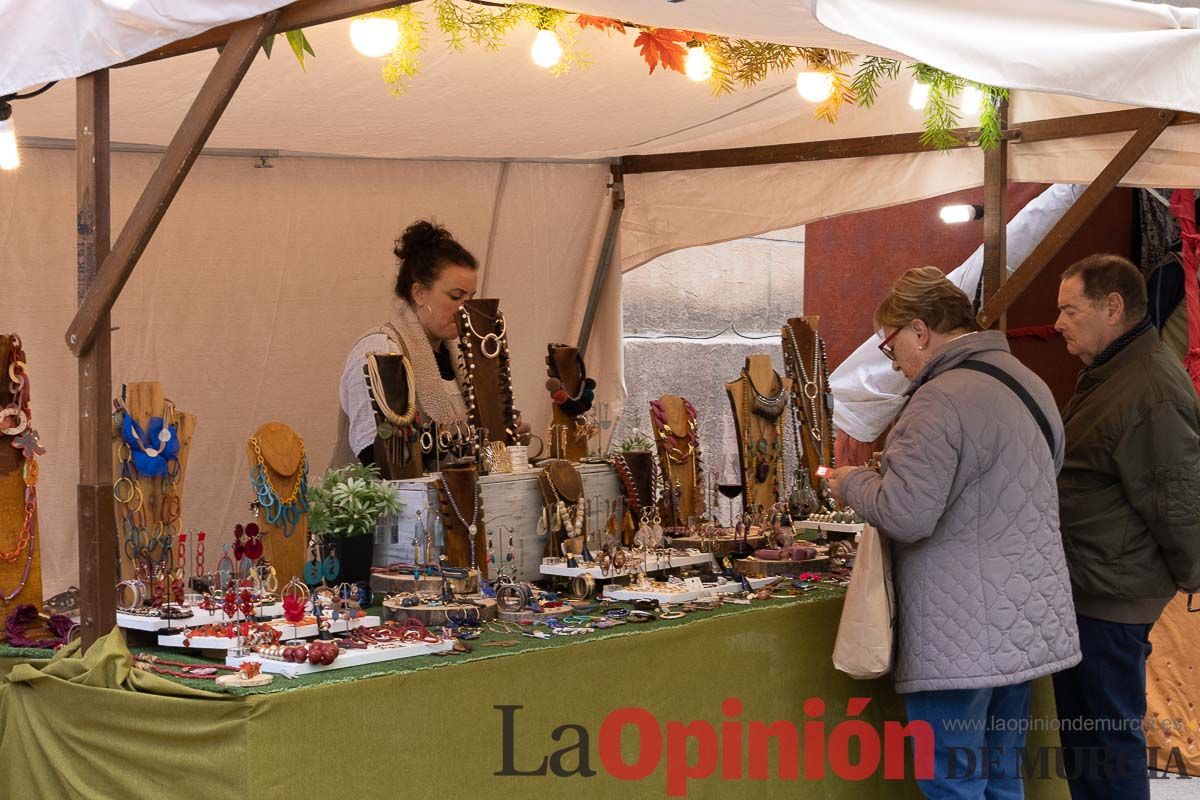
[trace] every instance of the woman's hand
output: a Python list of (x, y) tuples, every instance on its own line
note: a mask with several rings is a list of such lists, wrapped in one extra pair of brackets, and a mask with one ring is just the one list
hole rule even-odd
[(846, 476), (860, 468), (853, 466), (845, 466), (832, 470), (826, 474), (825, 479), (828, 483), (831, 492), (839, 504), (845, 504), (842, 491), (843, 487), (843, 482)]

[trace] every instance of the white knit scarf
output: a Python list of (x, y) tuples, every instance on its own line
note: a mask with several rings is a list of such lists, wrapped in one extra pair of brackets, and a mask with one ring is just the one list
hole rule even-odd
[(440, 423), (453, 419), (465, 419), (467, 413), (461, 390), (464, 381), (459, 360), (453, 357), (458, 350), (458, 339), (446, 341), (455, 368), (456, 380), (452, 382), (443, 380), (434, 355), (434, 351), (419, 319), (409, 303), (402, 301), (397, 304), (397, 313), (393, 321), (381, 329), (396, 345), (395, 336), (400, 337), (404, 351), (408, 357), (413, 371), (413, 380), (416, 390), (418, 406), (423, 416)]

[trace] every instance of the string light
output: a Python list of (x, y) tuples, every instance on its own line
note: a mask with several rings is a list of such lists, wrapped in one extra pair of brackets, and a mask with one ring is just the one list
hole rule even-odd
[(353, 19), (350, 25), (349, 32), (351, 41), (356, 50), (365, 56), (373, 58), (381, 57), (393, 52), (399, 43), (401, 34), (397, 21), (389, 18), (375, 17)]
[(531, 57), (535, 64), (540, 67), (549, 69), (555, 66), (560, 62), (563, 55), (563, 49), (558, 37), (553, 30), (543, 28), (538, 31), (530, 51)]
[(982, 218), (983, 214), (983, 207), (976, 205), (950, 205), (940, 208), (939, 215), (943, 222), (947, 224), (955, 224), (968, 222)]
[(803, 71), (797, 74), (796, 85), (797, 92), (806, 100), (813, 103), (821, 103), (825, 101), (832, 95), (834, 87), (833, 75), (825, 71)]
[(964, 88), (961, 98), (961, 109), (964, 114), (971, 116), (979, 114), (982, 107), (983, 94), (977, 87), (968, 85)]
[(12, 110), (9, 103), (0, 100), (0, 169), (11, 171), (20, 166), (20, 160), (15, 129), (12, 119)]
[(711, 58), (703, 46), (697, 42), (688, 43), (688, 52), (685, 64), (685, 72), (690, 79), (697, 82), (707, 81), (712, 76), (713, 66)]
[(930, 94), (930, 85), (918, 81), (914, 81), (909, 97), (909, 104), (912, 109), (917, 110), (923, 110), (926, 106), (928, 102)]

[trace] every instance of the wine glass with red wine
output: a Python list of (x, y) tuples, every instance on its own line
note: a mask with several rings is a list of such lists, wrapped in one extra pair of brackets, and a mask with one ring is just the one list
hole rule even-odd
[(720, 494), (729, 500), (729, 527), (733, 528), (733, 501), (743, 493), (744, 489), (740, 466), (735, 455), (727, 455), (724, 461), (724, 468), (718, 480), (717, 487)]

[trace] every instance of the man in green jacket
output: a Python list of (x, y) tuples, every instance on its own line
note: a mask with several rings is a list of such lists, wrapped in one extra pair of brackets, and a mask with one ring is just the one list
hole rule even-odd
[(1135, 265), (1117, 255), (1093, 255), (1065, 270), (1058, 295), (1059, 316), (1055, 325), (1066, 341), (1068, 350), (1085, 364), (1065, 413), (1066, 454), (1058, 482), (1062, 531), (1078, 621), (1083, 659), (1080, 664), (1053, 676), (1065, 759), (1073, 800), (1116, 797), (1133, 800), (1149, 797), (1145, 735), (1141, 724), (1146, 713), (1145, 670), (1151, 628), (1176, 592), (1200, 590), (1200, 411), (1194, 386), (1176, 357), (1163, 345), (1147, 316), (1146, 286)]

